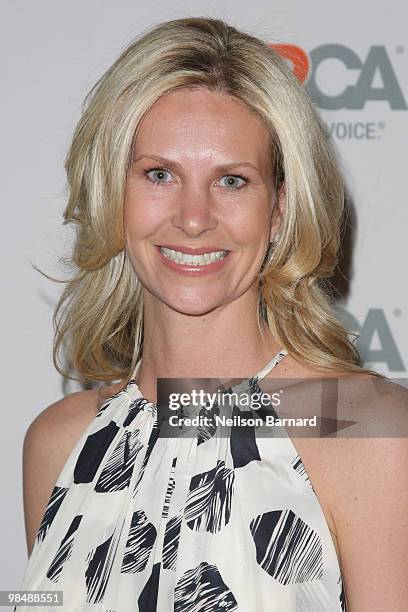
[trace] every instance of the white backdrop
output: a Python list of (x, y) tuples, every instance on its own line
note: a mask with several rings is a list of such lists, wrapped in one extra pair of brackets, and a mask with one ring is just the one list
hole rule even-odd
[(350, 279), (340, 285), (344, 297), (338, 304), (348, 328), (362, 332), (358, 344), (366, 363), (393, 378), (406, 378), (408, 363), (408, 330), (406, 272), (408, 209), (406, 196), (408, 124), (408, 52), (406, 36), (407, 4), (401, 0), (374, 3), (352, 0), (330, 3), (322, 0), (306, 3), (301, 0), (237, 0), (212, 2), (104, 0), (84, 0), (76, 3), (66, 0), (3, 0), (1, 6), (1, 98), (2, 294), (2, 370), (5, 376), (1, 418), (1, 465), (2, 493), (1, 506), (0, 589), (18, 589), (27, 558), (24, 530), (21, 473), (22, 441), (28, 425), (41, 410), (75, 387), (64, 387), (52, 364), (52, 312), (59, 289), (31, 268), (30, 260), (47, 272), (58, 275), (57, 257), (69, 243), (70, 232), (62, 227), (65, 181), (63, 161), (85, 94), (130, 40), (147, 27), (167, 19), (198, 15), (220, 17), (273, 43), (294, 45), (310, 65), (305, 83), (319, 108), (338, 148), (350, 192), (352, 229), (346, 238), (343, 274)]

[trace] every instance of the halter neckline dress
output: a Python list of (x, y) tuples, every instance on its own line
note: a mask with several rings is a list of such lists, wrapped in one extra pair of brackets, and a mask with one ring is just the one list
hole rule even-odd
[[(160, 437), (156, 406), (145, 399), (135, 381), (139, 361), (127, 385), (104, 403), (76, 444), (57, 479), (37, 534), (20, 589), (42, 591), (63, 591), (63, 604), (16, 605), (13, 612), (83, 612), (346, 612), (345, 590), (335, 547), (322, 509), (304, 466), (290, 438), (283, 428), (278, 437), (257, 437), (255, 428), (251, 439), (217, 435), (217, 427), (208, 436)], [(288, 353), (283, 348), (255, 375), (243, 382), (250, 393), (259, 388), (258, 384)]]

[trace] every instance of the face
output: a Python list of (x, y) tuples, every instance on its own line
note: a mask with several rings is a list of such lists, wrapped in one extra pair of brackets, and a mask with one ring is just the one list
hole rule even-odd
[(262, 121), (240, 101), (229, 95), (217, 93), (202, 88), (175, 90), (159, 98), (143, 119), (136, 137), (132, 164), (127, 177), (124, 211), (125, 247), (131, 263), (143, 286), (149, 300), (157, 300), (184, 314), (204, 314), (238, 299), (253, 297), (258, 291), (256, 276), (261, 266), (268, 244), (279, 224), (278, 211), (282, 212), (282, 202), (275, 196), (269, 135)]

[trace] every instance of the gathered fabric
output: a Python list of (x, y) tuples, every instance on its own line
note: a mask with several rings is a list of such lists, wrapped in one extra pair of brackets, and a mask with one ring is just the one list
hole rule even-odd
[[(245, 436), (239, 435), (234, 424), (221, 432), (220, 427), (197, 428), (194, 435), (162, 436), (157, 407), (143, 397), (134, 379), (139, 362), (128, 384), (104, 403), (73, 449), (56, 482), (37, 534), (20, 589), (36, 591), (63, 591), (63, 604), (16, 605), (13, 612), (83, 612), (233, 612), (346, 612), (346, 604), (342, 576), (334, 544), (322, 509), (301, 459), (287, 433), (281, 427), (278, 435), (258, 436), (256, 426), (250, 427)], [(288, 354), (282, 348), (259, 373), (238, 386), (252, 393), (259, 388), (258, 383)]]

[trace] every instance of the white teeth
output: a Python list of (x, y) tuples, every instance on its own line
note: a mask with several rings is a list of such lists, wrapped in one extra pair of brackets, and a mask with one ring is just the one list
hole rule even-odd
[(193, 265), (204, 266), (224, 258), (228, 251), (219, 251), (197, 255), (188, 254), (163, 247), (160, 247), (160, 250), (163, 255), (169, 259), (174, 261), (180, 264), (188, 264)]

